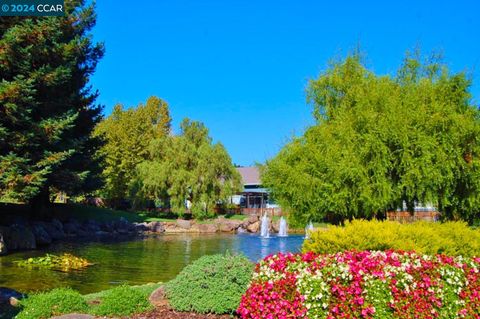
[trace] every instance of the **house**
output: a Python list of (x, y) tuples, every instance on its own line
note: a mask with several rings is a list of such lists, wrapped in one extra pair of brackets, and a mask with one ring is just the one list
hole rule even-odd
[(268, 189), (262, 186), (260, 178), (260, 173), (258, 167), (251, 166), (249, 167), (236, 167), (241, 177), (243, 186), (242, 192), (236, 195), (232, 196), (232, 202), (238, 206), (243, 214), (260, 214), (267, 213), (273, 215), (281, 215), (281, 208), (272, 201)]

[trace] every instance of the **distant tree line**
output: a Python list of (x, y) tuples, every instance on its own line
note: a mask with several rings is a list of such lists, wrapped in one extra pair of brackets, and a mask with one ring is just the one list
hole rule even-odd
[(464, 219), (470, 221), (478, 217), (480, 209), (480, 127), (478, 106), (473, 105), (469, 90), (471, 83), (465, 73), (451, 73), (437, 56), (423, 60), (417, 51), (407, 55), (396, 75), (377, 75), (365, 67), (358, 53), (334, 63), (316, 79), (308, 82), (308, 98), (312, 105), (315, 124), (307, 129), (305, 133), (286, 144), (276, 157), (268, 161), (262, 170), (262, 180), (294, 220), (303, 222), (333, 216), (340, 220), (345, 219), (383, 217), (387, 211), (399, 208), (405, 202), (409, 211), (413, 211), (415, 203), (433, 203), (447, 219)]

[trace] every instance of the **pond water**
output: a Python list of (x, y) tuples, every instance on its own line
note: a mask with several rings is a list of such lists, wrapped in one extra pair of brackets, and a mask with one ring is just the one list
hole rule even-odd
[[(153, 282), (165, 282), (175, 277), (185, 266), (203, 255), (222, 253), (228, 251), (232, 253), (242, 253), (254, 262), (271, 254), (279, 252), (298, 252), (305, 237), (298, 235), (283, 237), (262, 238), (257, 235), (243, 234), (239, 235), (221, 234), (163, 234), (155, 237), (151, 237), (126, 241), (70, 242), (65, 242), (53, 244), (42, 250), (20, 252), (0, 257), (0, 287), (7, 287), (23, 292), (28, 292), (68, 286), (79, 291), (84, 294), (103, 290), (122, 283), (136, 285)], [(64, 252), (68, 252), (87, 259), (95, 264), (85, 270), (67, 273), (45, 269), (29, 269), (16, 266), (13, 261), (30, 257), (39, 256), (49, 253), (59, 254)]]

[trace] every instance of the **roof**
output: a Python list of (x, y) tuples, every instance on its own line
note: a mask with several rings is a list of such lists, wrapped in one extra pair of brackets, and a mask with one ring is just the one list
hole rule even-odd
[(237, 169), (241, 176), (243, 185), (261, 185), (260, 174), (258, 167), (253, 166), (251, 167), (237, 167)]

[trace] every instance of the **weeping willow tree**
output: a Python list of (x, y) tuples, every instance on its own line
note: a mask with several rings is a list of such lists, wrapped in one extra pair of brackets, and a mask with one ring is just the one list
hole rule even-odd
[(358, 55), (352, 55), (341, 61), (334, 63), (316, 79), (309, 82), (308, 99), (313, 106), (315, 125), (308, 128), (303, 136), (295, 138), (262, 168), (262, 180), (282, 206), (288, 210), (293, 220), (304, 222), (310, 219), (319, 219), (331, 214), (343, 219), (381, 217), (387, 211), (398, 207), (405, 201), (409, 210), (413, 210), (415, 202), (434, 203), (447, 219), (462, 218), (470, 221), (478, 214), (480, 201), (479, 139), (480, 135), (479, 112), (472, 102), (469, 90), (471, 82), (464, 73), (452, 74), (437, 56), (423, 60), (418, 53), (408, 54), (395, 76), (380, 76), (367, 69)]
[(148, 160), (144, 161), (137, 166), (136, 173), (136, 181), (131, 189), (133, 196), (139, 199), (150, 199), (168, 203), (173, 212), (181, 216), (190, 210), (193, 216), (200, 219), (210, 217), (214, 214), (216, 205), (228, 203), (229, 197), (241, 189), (240, 177), (232, 162), (230, 157), (223, 145), (219, 143), (213, 143), (207, 128), (202, 123), (185, 119), (181, 124), (181, 133), (174, 136), (167, 136), (156, 139), (150, 144)]

